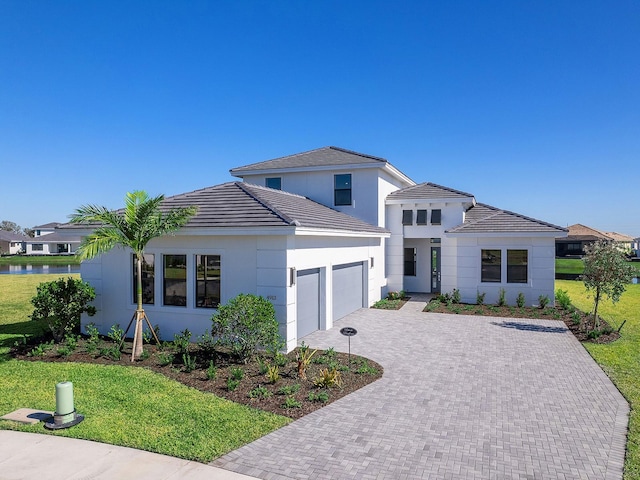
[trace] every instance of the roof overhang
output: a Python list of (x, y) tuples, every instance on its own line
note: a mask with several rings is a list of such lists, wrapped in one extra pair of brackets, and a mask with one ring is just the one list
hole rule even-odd
[(519, 232), (515, 231), (513, 232), (485, 232), (481, 233), (471, 232), (445, 232), (445, 236), (454, 238), (459, 237), (495, 238), (563, 238), (567, 236), (567, 232), (524, 232), (526, 231)]

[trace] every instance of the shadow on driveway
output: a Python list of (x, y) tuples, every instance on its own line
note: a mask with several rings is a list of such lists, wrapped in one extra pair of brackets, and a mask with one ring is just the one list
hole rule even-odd
[(519, 322), (491, 322), (491, 324), (505, 328), (509, 328), (518, 330), (538, 332), (549, 333), (565, 333), (569, 330), (565, 327), (552, 327), (534, 324), (525, 323)]

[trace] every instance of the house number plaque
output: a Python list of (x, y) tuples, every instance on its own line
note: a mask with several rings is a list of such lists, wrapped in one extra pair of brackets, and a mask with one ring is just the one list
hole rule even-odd
[(351, 364), (350, 357), (350, 341), (351, 337), (357, 334), (357, 330), (355, 328), (351, 327), (343, 327), (340, 331), (341, 334), (348, 337), (348, 359), (349, 365)]

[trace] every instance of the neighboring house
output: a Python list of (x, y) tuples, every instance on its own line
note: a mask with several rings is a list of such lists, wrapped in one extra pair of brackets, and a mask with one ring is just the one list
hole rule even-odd
[(13, 232), (6, 231), (0, 230), (0, 254), (8, 254), (13, 255), (17, 254), (22, 253), (26, 250), (26, 242), (30, 238), (21, 234), (17, 234)]
[[(187, 328), (197, 336), (211, 327), (210, 318), (218, 303), (225, 303), (241, 292), (262, 295), (273, 303), (289, 351), (296, 346), (298, 339), (318, 329), (330, 329), (335, 321), (362, 307), (368, 307), (391, 291), (448, 292), (458, 288), (464, 301), (475, 302), (477, 293), (487, 293), (486, 302), (496, 302), (501, 288), (505, 290), (510, 304), (522, 292), (530, 305), (537, 302), (539, 294), (554, 298), (554, 240), (567, 234), (563, 228), (476, 202), (472, 195), (430, 183), (417, 184), (384, 159), (333, 147), (324, 148), (232, 169), (231, 173), (244, 181), (223, 184), (167, 198), (163, 207), (198, 205), (198, 213), (177, 234), (150, 241), (147, 251), (143, 282), (145, 308), (153, 324), (158, 324), (165, 339)], [(82, 278), (96, 287), (98, 315), (82, 320), (94, 322), (104, 334), (113, 323), (128, 323), (135, 310), (133, 254), (129, 251), (117, 249), (81, 265)], [(80, 225), (64, 225), (65, 231), (84, 236), (91, 231)]]
[(585, 255), (585, 246), (589, 245), (599, 240), (603, 240), (609, 242), (614, 242), (618, 248), (626, 253), (630, 253), (633, 249), (634, 240), (633, 237), (615, 232), (606, 232), (580, 224), (575, 224), (568, 227), (568, 234), (566, 238), (560, 238), (556, 240), (556, 257), (569, 257), (580, 258)]
[(27, 238), (25, 251), (27, 255), (54, 255), (73, 254), (77, 249), (81, 241), (81, 237), (77, 235), (69, 235), (68, 232), (58, 230), (60, 223), (54, 222), (33, 227), (34, 233), (34, 238)]

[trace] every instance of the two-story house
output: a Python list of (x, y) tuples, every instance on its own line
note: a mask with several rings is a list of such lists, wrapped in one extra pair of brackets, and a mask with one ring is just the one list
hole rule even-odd
[[(230, 173), (244, 180), (210, 187), (165, 199), (165, 207), (198, 205), (198, 212), (178, 234), (154, 240), (148, 246), (143, 277), (145, 310), (167, 339), (186, 328), (198, 335), (210, 327), (210, 318), (219, 303), (224, 303), (240, 293), (255, 293), (272, 301), (289, 351), (299, 339), (315, 330), (331, 328), (335, 321), (360, 308), (368, 307), (391, 291), (448, 292), (459, 288), (464, 301), (475, 302), (477, 292), (487, 293), (487, 302), (495, 300), (503, 287), (511, 304), (520, 291), (533, 304), (541, 293), (553, 299), (555, 238), (566, 235), (565, 229), (476, 202), (472, 195), (429, 183), (417, 184), (384, 159), (333, 147), (324, 148), (232, 169)], [(98, 315), (82, 321), (94, 321), (103, 333), (114, 323), (129, 321), (135, 309), (135, 275), (133, 253), (116, 249), (81, 266), (82, 277), (96, 288)], [(82, 226), (68, 225), (64, 228), (85, 234)]]
[(72, 236), (68, 234), (62, 236), (57, 230), (62, 224), (55, 222), (44, 224), (33, 227), (35, 237), (27, 239), (25, 243), (27, 255), (61, 255), (74, 253), (79, 245), (81, 240), (80, 236)]

